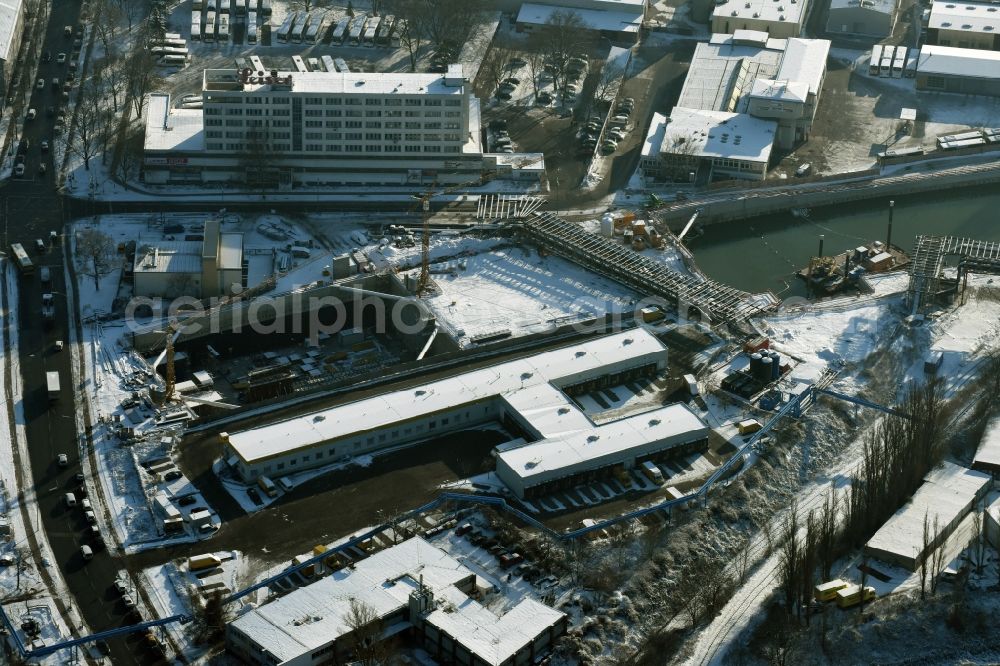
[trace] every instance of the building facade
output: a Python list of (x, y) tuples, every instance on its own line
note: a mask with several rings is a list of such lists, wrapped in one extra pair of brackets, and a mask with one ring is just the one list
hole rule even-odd
[(25, 28), (25, 4), (23, 0), (0, 0), (0, 109), (5, 109), (9, 102), (8, 98), (13, 91), (9, 90), (12, 77), (13, 68), (16, 62)]
[(892, 34), (898, 5), (896, 0), (832, 0), (827, 20), (826, 31), (831, 36), (842, 35), (884, 38)]
[(1000, 51), (1000, 4), (985, 2), (956, 2), (949, 0), (936, 0), (932, 3), (926, 31), (926, 44), (938, 46)]
[(1000, 97), (1000, 52), (996, 51), (940, 46), (925, 46), (920, 49), (917, 63), (916, 86), (917, 90)]
[[(293, 72), (207, 69), (203, 72), (202, 110), (172, 109), (168, 95), (151, 95), (147, 112), (143, 177), (146, 183), (233, 183), (286, 190), (298, 185), (380, 185), (479, 184), (484, 178), (484, 159), (479, 120), (479, 105), (459, 65), (452, 65), (447, 74)], [(536, 154), (530, 176), (540, 179)]]

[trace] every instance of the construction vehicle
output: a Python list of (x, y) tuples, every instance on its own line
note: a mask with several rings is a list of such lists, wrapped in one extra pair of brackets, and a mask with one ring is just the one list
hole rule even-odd
[(214, 555), (208, 554), (202, 555), (192, 556), (188, 558), (188, 568), (192, 572), (221, 566), (221, 559)]

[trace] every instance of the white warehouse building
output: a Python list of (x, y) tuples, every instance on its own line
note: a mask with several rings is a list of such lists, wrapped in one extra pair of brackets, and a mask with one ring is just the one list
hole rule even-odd
[(826, 30), (829, 35), (840, 34), (854, 36), (869, 36), (881, 39), (891, 35), (897, 14), (898, 0), (832, 0), (828, 14)]
[(499, 615), (470, 597), (476, 592), (476, 574), (447, 553), (416, 536), (277, 599), (248, 611), (227, 625), (226, 650), (244, 663), (266, 666), (303, 666), (350, 663), (355, 644), (349, 616), (353, 599), (370, 608), (383, 637), (408, 632), (412, 641), (441, 663), (481, 666), (518, 666), (535, 663), (549, 651), (556, 638), (566, 632), (567, 615), (527, 596)]
[(165, 239), (160, 235), (156, 237), (141, 236), (137, 239), (135, 257), (132, 268), (135, 296), (173, 299), (182, 296), (189, 296), (201, 299), (216, 296), (229, 296), (246, 288), (248, 267), (243, 250), (243, 234), (238, 232), (221, 232), (219, 220), (206, 220), (201, 240)]
[[(707, 441), (708, 427), (684, 406), (672, 405), (614, 422), (596, 424), (569, 396), (659, 373), (667, 367), (667, 350), (654, 335), (640, 328), (449, 377), (415, 388), (394, 391), (257, 428), (223, 435), (223, 458), (245, 482), (261, 476), (279, 476), (327, 465), (343, 458), (420, 441), (498, 421), (521, 438), (499, 448), (498, 473), (521, 498), (555, 485), (567, 484), (580, 475), (593, 476), (615, 465), (630, 466), (671, 449), (699, 447)], [(546, 462), (547, 474), (533, 474), (520, 461), (519, 456), (544, 454), (551, 449), (558, 456), (584, 442), (602, 441), (601, 454), (552, 459)]]
[[(789, 150), (808, 139), (825, 79), (830, 44), (828, 40), (770, 38), (765, 32), (738, 30), (733, 34), (714, 34), (710, 41), (697, 44), (678, 102), (660, 127), (655, 122), (650, 128), (640, 163), (644, 177), (654, 180), (688, 181), (692, 173), (699, 186), (714, 180), (731, 179), (764, 180), (773, 148)], [(659, 141), (659, 150), (652, 144)]]
[(721, 0), (717, 1), (711, 20), (711, 29), (713, 33), (734, 33), (738, 30), (746, 30), (763, 32), (776, 39), (795, 37), (800, 36), (809, 0)]
[[(172, 109), (169, 95), (155, 94), (148, 99), (142, 176), (146, 183), (225, 183), (285, 189), (298, 185), (476, 185), (482, 180), (486, 164), (496, 164), (495, 156), (485, 156), (481, 139), (479, 103), (459, 65), (451, 65), (447, 74), (252, 71), (248, 69), (207, 69), (203, 71), (202, 109)], [(524, 168), (515, 168), (509, 177), (540, 183), (545, 171), (541, 155), (523, 155)]]

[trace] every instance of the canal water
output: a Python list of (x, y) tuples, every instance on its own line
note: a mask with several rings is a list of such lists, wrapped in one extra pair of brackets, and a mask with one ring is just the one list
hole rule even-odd
[[(889, 215), (888, 198), (810, 210), (806, 219), (785, 214), (736, 221), (705, 226), (703, 235), (690, 240), (688, 244), (703, 272), (718, 281), (752, 292), (768, 290), (783, 298), (806, 295), (804, 283), (793, 276), (794, 271), (807, 265), (810, 256), (818, 251), (819, 236), (824, 235), (824, 254), (829, 256), (877, 240), (885, 241)], [(996, 188), (972, 188), (906, 197), (895, 197), (892, 243), (911, 252), (916, 235), (924, 234), (961, 236), (984, 240), (1000, 240), (1000, 191)]]

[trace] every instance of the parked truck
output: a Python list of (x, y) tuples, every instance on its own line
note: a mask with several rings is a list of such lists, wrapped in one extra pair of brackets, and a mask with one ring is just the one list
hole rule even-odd
[(42, 296), (42, 319), (46, 326), (50, 326), (53, 321), (55, 316), (54, 297), (52, 293), (44, 293)]
[(55, 371), (50, 371), (46, 373), (46, 380), (48, 396), (50, 402), (57, 400), (60, 394), (60, 382), (59, 373)]
[(837, 593), (841, 590), (848, 587), (848, 583), (840, 579), (835, 579), (830, 581), (819, 584), (814, 587), (814, 597), (816, 601), (825, 602), (833, 600), (837, 597)]
[(642, 469), (645, 475), (649, 480), (658, 485), (662, 485), (665, 481), (665, 480), (661, 471), (657, 465), (650, 461), (647, 461), (642, 464)]
[(836, 600), (838, 607), (843, 609), (850, 608), (859, 604), (864, 600), (866, 602), (876, 599), (876, 593), (874, 588), (870, 586), (865, 586), (862, 591), (861, 585), (851, 585), (841, 589), (836, 592)]

